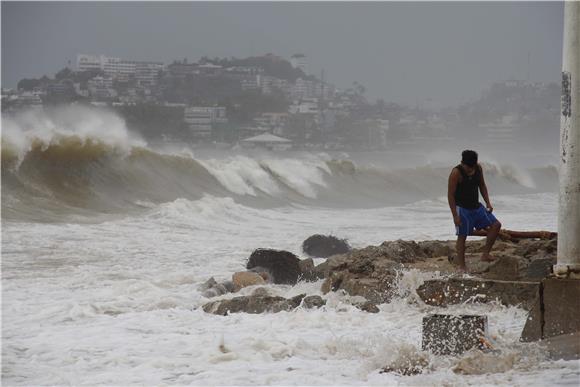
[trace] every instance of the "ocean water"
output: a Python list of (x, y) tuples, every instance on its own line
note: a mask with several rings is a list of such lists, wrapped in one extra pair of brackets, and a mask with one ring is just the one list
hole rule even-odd
[[(467, 304), (446, 309), (452, 313), (475, 313), (488, 315), (490, 332), (499, 351), (494, 353), (470, 352), (460, 356), (434, 356), (421, 351), (421, 319), (438, 309), (423, 304), (413, 291), (425, 280), (440, 274), (409, 271), (400, 273), (397, 297), (373, 315), (352, 307), (350, 296), (338, 292), (324, 295), (328, 305), (316, 310), (299, 309), (274, 314), (214, 316), (199, 308), (208, 301), (197, 288), (209, 278), (225, 281), (234, 272), (243, 270), (252, 250), (261, 247), (289, 250), (302, 257), (301, 242), (314, 233), (332, 234), (347, 239), (356, 248), (401, 238), (411, 240), (452, 239), (454, 230), (445, 197), (446, 181), (451, 163), (439, 154), (437, 163), (419, 161), (397, 165), (386, 154), (381, 162), (350, 154), (239, 152), (228, 154), (153, 147), (127, 132), (122, 121), (110, 113), (74, 108), (46, 114), (31, 113), (2, 121), (2, 382), (6, 385), (491, 385), (578, 385), (580, 378), (578, 361), (549, 361), (538, 345), (518, 343), (527, 314), (522, 308)], [(500, 161), (483, 163), (495, 210), (505, 228), (521, 230), (556, 230), (557, 170), (548, 164), (527, 168)], [(419, 359), (429, 363), (422, 374), (411, 376), (380, 372), (383, 367)], [(286, 297), (303, 293), (320, 295), (320, 281), (293, 286), (269, 285), (271, 292)]]

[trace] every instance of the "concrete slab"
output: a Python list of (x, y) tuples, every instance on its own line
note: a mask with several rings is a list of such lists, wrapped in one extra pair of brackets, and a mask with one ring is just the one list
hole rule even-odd
[(438, 355), (457, 355), (475, 347), (480, 347), (483, 339), (487, 333), (487, 316), (473, 315), (454, 315), (432, 314), (423, 317), (422, 348)]
[(452, 278), (445, 280), (431, 280), (427, 281), (417, 289), (417, 293), (425, 303), (435, 306), (443, 306), (461, 303), (468, 301), (485, 303), (498, 299), (503, 305), (520, 305), (529, 310), (532, 308), (534, 301), (538, 295), (540, 282), (508, 281), (490, 280), (467, 278)]
[(539, 289), (539, 295), (535, 300), (521, 335), (521, 340), (527, 342), (536, 341), (553, 337), (575, 333), (580, 331), (580, 280), (574, 279), (566, 279), (551, 277), (543, 280)]
[(580, 280), (574, 279), (547, 278), (543, 282), (544, 325), (543, 332), (543, 337), (546, 338), (580, 331)]
[(554, 336), (542, 341), (541, 344), (545, 346), (548, 352), (549, 356), (552, 360), (569, 360), (580, 359), (580, 332), (575, 332), (564, 335)]

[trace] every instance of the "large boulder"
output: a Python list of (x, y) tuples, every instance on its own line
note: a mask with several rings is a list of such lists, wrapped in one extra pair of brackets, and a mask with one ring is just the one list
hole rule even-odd
[(287, 251), (270, 249), (256, 249), (251, 255), (246, 266), (249, 270), (260, 272), (263, 271), (267, 272), (271, 281), (276, 284), (296, 284), (302, 273), (300, 266), (300, 261), (298, 257), (292, 253)]
[(305, 253), (311, 256), (320, 257), (328, 257), (337, 254), (343, 254), (348, 252), (351, 248), (346, 239), (340, 239), (331, 235), (325, 235), (315, 234), (306, 239), (302, 244), (302, 248)]

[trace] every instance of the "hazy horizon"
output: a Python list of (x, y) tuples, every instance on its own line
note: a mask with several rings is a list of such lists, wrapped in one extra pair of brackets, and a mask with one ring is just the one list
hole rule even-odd
[(323, 68), (327, 80), (340, 88), (350, 87), (355, 81), (365, 85), (369, 98), (434, 108), (459, 104), (475, 98), (494, 81), (509, 79), (558, 82), (560, 78), (563, 2), (539, 3), (442, 3), (355, 3), (311, 2), (307, 3), (185, 2), (171, 3), (149, 2), (40, 2), (2, 2), (2, 87), (15, 87), (19, 79), (52, 75), (71, 61), (74, 67), (77, 53), (100, 54), (138, 60), (170, 61), (186, 58), (193, 62), (202, 57), (246, 57), (270, 52), (287, 58), (296, 53), (303, 53), (308, 57), (310, 73), (319, 76)]

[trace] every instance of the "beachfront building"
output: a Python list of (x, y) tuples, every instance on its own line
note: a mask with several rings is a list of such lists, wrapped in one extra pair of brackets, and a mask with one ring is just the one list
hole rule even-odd
[(192, 107), (188, 107), (184, 109), (184, 120), (192, 134), (194, 138), (203, 139), (207, 139), (211, 138), (212, 132), (213, 130), (222, 125), (227, 124), (226, 109), (225, 107), (209, 107), (196, 106)]
[(291, 140), (268, 133), (264, 133), (259, 135), (242, 140), (240, 143), (243, 147), (250, 148), (257, 148), (255, 147), (263, 148), (271, 150), (289, 150), (292, 146), (292, 142)]
[(77, 54), (77, 71), (102, 70), (106, 76), (110, 77), (116, 80), (127, 80), (131, 77), (135, 77), (138, 82), (144, 86), (146, 85), (150, 86), (157, 82), (159, 71), (163, 69), (163, 63), (159, 62), (134, 61), (126, 60), (116, 57), (108, 57), (104, 55), (95, 55)]

